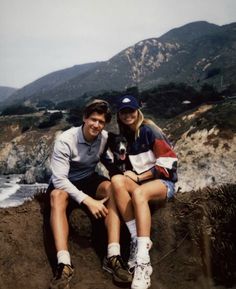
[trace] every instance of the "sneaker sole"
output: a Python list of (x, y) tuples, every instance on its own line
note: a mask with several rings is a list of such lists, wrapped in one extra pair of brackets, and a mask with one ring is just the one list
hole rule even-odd
[(136, 287), (138, 286), (132, 287), (132, 286), (131, 284), (131, 289), (147, 289), (151, 287), (151, 282), (150, 282), (147, 287)]
[(114, 274), (114, 271), (108, 267), (103, 265), (102, 268), (102, 269), (111, 274)]
[(115, 275), (113, 270), (112, 269), (108, 267), (103, 265), (102, 268), (103, 270), (107, 272), (113, 276), (113, 279), (114, 283), (121, 284), (131, 284), (132, 280), (128, 281), (125, 281), (121, 279)]
[[(65, 286), (64, 289), (70, 289), (70, 282), (73, 277), (73, 273), (72, 276), (69, 277), (67, 281), (68, 282)], [(49, 287), (49, 289), (58, 289), (60, 285), (61, 287), (61, 284), (51, 284)]]

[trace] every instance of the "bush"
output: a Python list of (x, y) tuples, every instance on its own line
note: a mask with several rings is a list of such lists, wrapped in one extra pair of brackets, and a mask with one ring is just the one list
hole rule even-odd
[(63, 115), (61, 111), (60, 112), (56, 112), (51, 114), (45, 118), (38, 124), (38, 128), (42, 129), (45, 128), (51, 127), (55, 125), (59, 122), (59, 120), (63, 118)]
[(54, 109), (55, 107), (55, 103), (50, 100), (45, 100), (47, 99), (43, 100), (42, 100), (38, 102), (37, 107), (42, 108), (50, 109)]
[(60, 110), (59, 112), (55, 112), (51, 114), (50, 115), (49, 119), (51, 120), (49, 121), (55, 121), (59, 120), (63, 118), (63, 114)]
[(33, 113), (37, 111), (34, 107), (31, 107), (19, 104), (20, 105), (13, 105), (6, 108), (2, 111), (1, 115), (20, 115)]
[(28, 126), (23, 126), (21, 130), (21, 133), (23, 133), (30, 129), (30, 127)]

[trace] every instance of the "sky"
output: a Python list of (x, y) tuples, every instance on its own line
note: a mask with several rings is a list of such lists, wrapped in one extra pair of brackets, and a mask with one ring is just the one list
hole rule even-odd
[(109, 59), (124, 49), (142, 40), (154, 37), (159, 37), (170, 30), (191, 22), (204, 20), (219, 25), (225, 25), (236, 21), (236, 0), (128, 0), (0, 0), (0, 86), (6, 86), (20, 88), (49, 73), (75, 65), (97, 61), (103, 61)]

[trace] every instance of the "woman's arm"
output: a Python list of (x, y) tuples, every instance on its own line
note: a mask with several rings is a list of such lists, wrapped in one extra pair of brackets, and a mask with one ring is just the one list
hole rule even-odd
[(124, 175), (128, 177), (138, 184), (140, 184), (144, 181), (146, 181), (154, 178), (154, 176), (152, 172), (152, 170), (149, 170), (145, 172), (140, 174), (136, 174), (135, 172), (129, 170), (129, 171), (124, 172)]

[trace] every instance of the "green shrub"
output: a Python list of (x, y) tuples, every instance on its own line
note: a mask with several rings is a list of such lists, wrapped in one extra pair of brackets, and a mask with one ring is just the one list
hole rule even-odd
[(16, 104), (18, 105), (13, 105), (5, 108), (2, 112), (1, 115), (20, 115), (33, 113), (37, 111), (34, 107), (24, 106), (26, 105)]

